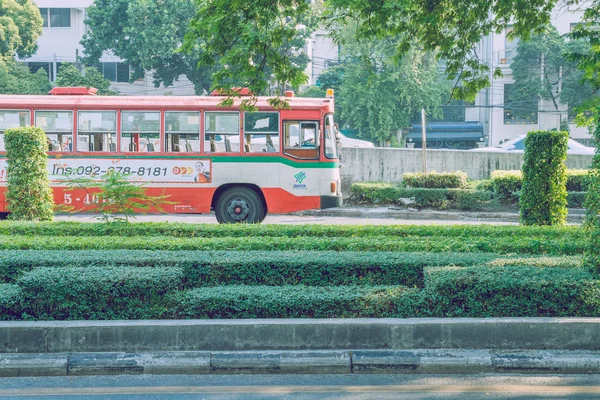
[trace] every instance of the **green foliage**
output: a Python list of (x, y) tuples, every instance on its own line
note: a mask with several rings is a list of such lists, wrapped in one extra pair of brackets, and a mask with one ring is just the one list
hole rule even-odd
[(182, 48), (184, 54), (198, 54), (200, 67), (212, 68), (213, 86), (219, 89), (228, 89), (234, 86), (249, 87), (254, 94), (263, 94), (268, 93), (272, 83), (275, 83), (280, 93), (288, 84), (295, 88), (305, 83), (307, 79), (303, 72), (309, 60), (301, 50), (317, 25), (310, 2), (291, 0), (280, 2), (259, 0), (243, 4), (233, 4), (227, 0), (198, 1), (198, 8), (189, 16), (192, 18)]
[(354, 287), (350, 286), (322, 287), (310, 287), (296, 285), (266, 288), (262, 286), (234, 286), (197, 289), (177, 294), (171, 299), (171, 309), (165, 317), (188, 318), (325, 318), (390, 317), (397, 315), (398, 308), (407, 308), (400, 305), (412, 302), (418, 291), (397, 286)]
[(590, 51), (589, 46), (585, 41), (572, 39), (568, 41), (566, 37), (560, 35), (554, 26), (549, 25), (541, 33), (532, 35), (529, 41), (520, 41), (517, 48), (517, 54), (511, 64), (511, 68), (515, 82), (511, 90), (511, 100), (525, 107), (530, 100), (534, 99), (534, 110), (529, 110), (528, 113), (537, 112), (537, 106), (538, 100), (545, 100), (551, 103), (556, 111), (560, 111), (561, 104), (567, 104), (571, 107), (578, 106), (592, 97), (593, 90), (590, 84), (582, 80), (584, 72), (579, 69), (576, 61), (567, 58), (567, 54), (584, 54)]
[(523, 186), (520, 198), (521, 222), (526, 225), (561, 225), (565, 223), (567, 212), (566, 168), (565, 164), (567, 148), (568, 133), (560, 131), (537, 131), (528, 133), (525, 142), (525, 148), (523, 172)]
[(335, 68), (342, 71), (336, 98), (336, 111), (340, 121), (345, 125), (357, 130), (360, 137), (372, 141), (386, 141), (396, 139), (399, 130), (410, 125), (413, 115), (424, 107), (429, 115), (441, 116), (441, 104), (448, 99), (450, 91), (448, 85), (439, 74), (437, 62), (433, 54), (413, 49), (398, 61), (394, 56), (401, 37), (395, 36), (380, 38), (375, 36), (358, 41), (352, 37), (356, 31), (355, 26), (347, 26), (339, 33), (344, 39), (340, 59), (341, 65)]
[[(91, 30), (82, 40), (86, 55), (85, 62), (89, 65), (95, 64), (106, 50), (110, 50), (133, 67), (132, 80), (143, 77), (146, 71), (152, 71), (155, 85), (171, 86), (181, 75), (185, 75), (194, 85), (196, 94), (210, 93), (211, 88), (224, 86), (220, 84), (213, 85), (213, 74), (225, 78), (228, 88), (246, 86), (257, 77), (232, 61), (243, 51), (235, 45), (242, 39), (258, 40), (263, 37), (268, 40), (268, 46), (257, 49), (250, 46), (243, 49), (253, 54), (245, 58), (244, 66), (249, 70), (253, 67), (249, 60), (264, 66), (264, 57), (289, 59), (288, 68), (304, 70), (309, 59), (298, 50), (303, 48), (313, 25), (307, 17), (287, 23), (279, 21), (265, 25), (261, 22), (272, 16), (267, 7), (254, 15), (247, 15), (249, 19), (246, 24), (232, 25), (234, 14), (230, 15), (221, 20), (215, 20), (211, 17), (213, 8), (225, 7), (229, 9), (231, 4), (227, 2), (210, 4), (205, 1), (183, 0), (97, 0), (88, 8), (86, 22)], [(224, 30), (229, 30), (230, 35), (218, 36), (221, 43), (215, 45), (198, 38), (197, 32), (205, 29), (220, 35)], [(197, 15), (210, 21), (210, 25), (197, 24), (191, 20)], [(268, 91), (268, 85), (259, 89), (252, 85), (253, 93), (262, 94)], [(304, 80), (291, 79), (277, 82), (287, 82), (298, 87)], [(229, 55), (219, 49), (223, 45), (227, 50), (238, 51), (237, 55)], [(304, 23), (304, 29), (297, 29), (297, 23)], [(181, 44), (185, 41), (185, 51), (181, 51)], [(198, 66), (200, 59), (204, 63)], [(309, 9), (305, 4), (303, 10)]]
[[(157, 251), (131, 250), (95, 251), (71, 251), (67, 250), (43, 251), (3, 251), (0, 257), (0, 282), (15, 283), (23, 273), (42, 267), (67, 268), (130, 267), (180, 268), (184, 273), (183, 283), (185, 288), (236, 284), (272, 286), (290, 284), (301, 284), (311, 286), (346, 285), (380, 285), (401, 284), (407, 286), (423, 286), (423, 267), (448, 265), (461, 266), (479, 265), (499, 259), (497, 255), (485, 253), (453, 253), (359, 252), (349, 251), (340, 253), (328, 251), (309, 252), (275, 251)], [(534, 259), (520, 258), (516, 265), (531, 265)], [(499, 258), (508, 264), (513, 258)]]
[(523, 179), (523, 173), (519, 170), (496, 170), (491, 172), (491, 179), (494, 192), (497, 197), (503, 199), (512, 199), (516, 197), (515, 193), (521, 190)]
[[(471, 210), (482, 209), (488, 206), (493, 206), (492, 197), (490, 192), (465, 189), (438, 189), (420, 188), (412, 189), (389, 183), (356, 183), (351, 185), (350, 192), (352, 198), (359, 202), (401, 204), (400, 199), (414, 199), (416, 207), (427, 208), (456, 208), (464, 210)], [(454, 184), (449, 180), (441, 179), (440, 182), (417, 180), (417, 184), (438, 184), (442, 186)]]
[[(145, 214), (152, 210), (164, 213), (162, 206), (166, 204), (176, 204), (167, 200), (168, 195), (154, 196), (146, 194), (146, 189), (143, 185), (134, 183), (129, 180), (127, 175), (112, 170), (102, 177), (102, 181), (97, 181), (91, 178), (78, 178), (67, 181), (69, 185), (68, 190), (73, 190), (77, 188), (82, 188), (91, 193), (97, 196), (98, 201), (92, 204), (92, 210), (101, 214), (99, 218), (107, 222), (129, 222), (129, 219), (134, 218), (139, 214)], [(74, 210), (75, 213), (81, 210)]]
[[(437, 51), (437, 57), (445, 62), (447, 72), (451, 81), (459, 81), (453, 92), (460, 97), (472, 100), (480, 89), (488, 85), (491, 72), (496, 76), (502, 76), (498, 68), (492, 72), (488, 63), (482, 62), (477, 46), (482, 38), (501, 30), (508, 24), (512, 24), (514, 35), (527, 39), (533, 30), (539, 32), (550, 20), (550, 14), (558, 0), (538, 0), (533, 4), (528, 0), (510, 0), (495, 2), (480, 0), (469, 2), (450, 0), (417, 2), (412, 0), (380, 1), (347, 0), (331, 0), (324, 2), (325, 12), (321, 21), (324, 26), (337, 27), (355, 23), (354, 36), (369, 41), (373, 38), (400, 38), (393, 46), (394, 54), (399, 61), (411, 51)], [(299, 82), (305, 79), (303, 70), (286, 61), (285, 53), (271, 56), (265, 49), (275, 49), (280, 39), (287, 34), (285, 20), (291, 21), (291, 30), (307, 11), (307, 2), (303, 0), (259, 0), (251, 2), (232, 2), (225, 0), (201, 2), (202, 6), (192, 21), (193, 31), (186, 38), (185, 48), (193, 49), (198, 41), (204, 43), (209, 54), (224, 54), (223, 59), (229, 70), (252, 74), (257, 79), (253, 83), (254, 88), (265, 88), (271, 77), (263, 72), (270, 69), (277, 82)], [(228, 85), (229, 72), (215, 75), (220, 85)], [(258, 54), (265, 54), (260, 63), (247, 61)], [(265, 30), (253, 35), (248, 26), (258, 26)], [(211, 60), (200, 59), (202, 65), (212, 65)], [(337, 36), (336, 40), (343, 41), (343, 37)]]
[(53, 219), (53, 198), (47, 171), (47, 136), (40, 128), (32, 127), (8, 129), (4, 135), (7, 163), (7, 188), (6, 197), (7, 207), (10, 214), (9, 218), (15, 220), (23, 220), (44, 221)]
[(5, 94), (41, 95), (46, 95), (52, 88), (48, 78), (48, 75), (44, 69), (40, 69), (36, 73), (32, 74), (27, 67), (20, 65), (12, 58), (8, 58), (4, 60), (0, 59), (0, 93)]
[(467, 174), (459, 171), (455, 172), (434, 172), (420, 173), (404, 173), (402, 176), (403, 181), (407, 187), (416, 188), (456, 188), (463, 189), (467, 187)]
[(119, 93), (110, 89), (111, 83), (108, 79), (105, 79), (101, 73), (96, 68), (90, 67), (85, 67), (82, 74), (73, 64), (62, 64), (56, 79), (56, 85), (59, 87), (65, 87), (82, 86), (90, 88), (91, 87), (98, 89), (98, 95), (115, 95)]
[(577, 234), (573, 239), (567, 235), (533, 235), (526, 237), (495, 236), (493, 230), (489, 236), (445, 236), (441, 235), (421, 236), (323, 237), (285, 237), (277, 236), (249, 237), (242, 240), (237, 237), (205, 238), (180, 238), (176, 240), (171, 237), (123, 237), (118, 240), (112, 237), (42, 236), (0, 236), (0, 250), (112, 250), (119, 249), (142, 250), (231, 250), (246, 251), (250, 250), (339, 251), (404, 251), (427, 252), (491, 252), (503, 254), (517, 253), (528, 254), (555, 254), (568, 255), (581, 254), (587, 246), (587, 238), (581, 238)]
[(4, 0), (0, 2), (0, 60), (5, 57), (12, 57), (16, 55), (21, 58), (25, 58), (34, 54), (37, 49), (37, 39), (41, 35), (43, 21), (38, 8), (32, 0)]
[(590, 170), (577, 169), (569, 170), (569, 168), (566, 172), (567, 176), (567, 181), (566, 185), (567, 191), (578, 192), (587, 192), (590, 180), (589, 176)]
[(431, 268), (426, 271), (426, 288), (423, 296), (432, 316), (441, 317), (498, 317), (502, 316), (525, 317), (554, 317), (597, 316), (600, 311), (600, 282), (592, 280), (590, 275), (585, 269), (524, 267), (504, 267), (499, 266), (492, 268)]
[[(584, 205), (587, 211), (586, 214), (585, 230), (589, 236), (588, 246), (586, 250), (586, 263), (592, 272), (600, 274), (600, 153), (596, 152), (592, 162), (592, 166), (589, 173), (588, 182), (588, 190)], [(593, 132), (594, 139), (599, 143), (600, 135), (600, 124), (597, 124)]]
[(23, 295), (22, 291), (17, 285), (7, 284), (0, 284), (0, 320), (10, 320), (14, 319), (20, 315)]
[(169, 87), (183, 74), (194, 84), (196, 95), (210, 90), (210, 77), (212, 72), (210, 68), (197, 68), (198, 58), (202, 50), (198, 45), (193, 53), (188, 55), (178, 52), (180, 45), (189, 29), (190, 20), (198, 8), (193, 0), (138, 0), (134, 1), (124, 0), (96, 0), (87, 10), (86, 24), (90, 27), (90, 31), (82, 40), (86, 55), (84, 60), (87, 65), (93, 66), (98, 62), (104, 51), (110, 50), (130, 65), (133, 71), (129, 79), (134, 80), (144, 77), (146, 71), (152, 71), (155, 86), (162, 84)]
[(231, 225), (168, 223), (151, 223), (111, 224), (63, 221), (57, 222), (39, 222), (5, 221), (0, 226), (0, 236), (71, 237), (83, 236), (146, 237), (151, 241), (162, 238), (176, 242), (178, 238), (201, 238), (205, 239), (222, 238), (246, 239), (267, 237), (272, 238), (373, 238), (381, 237), (434, 238), (444, 237), (463, 238), (491, 237), (489, 238), (546, 238), (550, 239), (561, 238), (577, 241), (586, 238), (585, 233), (579, 226), (501, 226), (479, 225), (424, 226), (414, 225), (376, 225), (354, 226), (318, 225)]
[(494, 191), (494, 187), (493, 183), (491, 179), (483, 179), (485, 180), (480, 180), (472, 181), (468, 182), (469, 189), (470, 188), (479, 191), (487, 191), (492, 192)]
[(585, 200), (587, 196), (587, 192), (574, 192), (570, 191), (568, 192), (567, 193), (567, 203), (569, 208), (584, 208)]
[(108, 267), (92, 268), (39, 268), (25, 274), (17, 281), (24, 294), (24, 312), (37, 319), (133, 319), (156, 318), (158, 312), (156, 308), (160, 306), (165, 295), (172, 291), (181, 290), (182, 273), (181, 269)]

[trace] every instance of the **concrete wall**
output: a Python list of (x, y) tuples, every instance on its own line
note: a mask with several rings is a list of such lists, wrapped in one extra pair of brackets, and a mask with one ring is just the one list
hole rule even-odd
[[(404, 172), (422, 172), (422, 149), (374, 148), (342, 148), (341, 153), (342, 157), (341, 162), (342, 191), (348, 195), (350, 184), (357, 182), (400, 182)], [(436, 150), (427, 150), (427, 170), (440, 172), (459, 171), (466, 172), (470, 179), (488, 179), (492, 170), (513, 170), (522, 168), (522, 153), (499, 153), (455, 150)], [(583, 155), (568, 155), (567, 160), (567, 167), (571, 169), (585, 169), (590, 168), (593, 156)]]

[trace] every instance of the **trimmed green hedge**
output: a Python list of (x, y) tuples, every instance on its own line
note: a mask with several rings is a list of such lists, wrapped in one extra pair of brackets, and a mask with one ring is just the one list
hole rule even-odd
[(565, 163), (568, 146), (568, 131), (534, 131), (528, 133), (525, 139), (525, 147), (523, 171), (523, 184), (519, 202), (521, 223), (525, 225), (562, 225), (566, 222), (567, 212), (567, 191), (566, 184), (567, 180)]
[(20, 318), (23, 295), (22, 291), (18, 285), (8, 284), (0, 284), (0, 320), (11, 320)]
[(579, 268), (583, 267), (583, 258), (580, 256), (569, 256), (541, 257), (519, 257), (497, 258), (486, 263), (486, 265), (493, 266), (527, 266), (549, 268), (553, 268), (557, 267), (562, 268)]
[(415, 201), (414, 206), (421, 208), (456, 208), (464, 210), (481, 209), (490, 204), (492, 200), (491, 193), (484, 191), (480, 191), (468, 189), (439, 189), (417, 188), (411, 189), (392, 184), (374, 183), (356, 183), (351, 186), (351, 196), (358, 201), (365, 201), (373, 203), (393, 203), (398, 204), (401, 198), (411, 198)]
[(499, 267), (492, 268), (431, 268), (426, 271), (426, 287), (423, 297), (426, 303), (425, 308), (435, 317), (499, 317), (503, 316), (520, 317), (574, 317), (578, 316), (597, 317), (600, 313), (600, 281), (592, 280), (590, 274), (586, 269), (521, 267)]
[(254, 285), (270, 285), (302, 284), (312, 286), (345, 285), (387, 285), (422, 286), (423, 278), (423, 267), (431, 265), (474, 265), (488, 261), (495, 256), (474, 254), (437, 254), (381, 252), (276, 252), (207, 252), (129, 251), (118, 250), (110, 252), (96, 251), (6, 251), (0, 256), (0, 278), (6, 282), (14, 282), (24, 273), (38, 268), (49, 267), (75, 270), (79, 268), (120, 267), (181, 268), (183, 275), (183, 285), (187, 287), (210, 286), (233, 284)]
[(445, 236), (456, 237), (460, 236), (471, 237), (527, 237), (538, 236), (552, 238), (568, 236), (572, 239), (585, 238), (584, 232), (580, 227), (572, 226), (559, 227), (471, 225), (380, 225), (348, 226), (326, 225), (272, 225), (238, 224), (231, 225), (168, 223), (142, 223), (116, 224), (70, 222), (36, 223), (3, 221), (0, 225), (0, 239), (4, 236), (34, 236), (65, 237), (65, 243), (77, 238), (66, 238), (67, 237), (93, 237), (102, 236), (147, 237), (151, 240), (162, 239), (175, 242), (181, 238), (200, 239), (223, 238), (236, 238), (275, 237), (292, 238), (296, 237), (325, 238), (363, 238), (385, 236), (397, 236), (438, 237)]
[(450, 188), (463, 189), (467, 187), (467, 174), (459, 171), (455, 172), (439, 172), (431, 171), (433, 172), (419, 173), (404, 173), (402, 176), (403, 182), (407, 187), (412, 188), (446, 189)]
[[(522, 188), (523, 176), (521, 170), (497, 170), (491, 172), (491, 188), (498, 197), (510, 199), (518, 199), (518, 195)], [(567, 179), (566, 186), (568, 192), (587, 192), (590, 180), (589, 170), (573, 169), (567, 169), (566, 172)], [(480, 189), (487, 187), (486, 182)]]
[(54, 214), (53, 209), (54, 205), (47, 167), (48, 160), (47, 153), (49, 140), (43, 130), (37, 127), (21, 127), (7, 130), (4, 135), (7, 164), (6, 198), (7, 208), (10, 213), (9, 218), (15, 220), (44, 221), (52, 221)]
[(81, 320), (94, 319), (136, 319), (157, 318), (164, 309), (164, 296), (170, 292), (182, 290), (183, 272), (180, 268), (151, 268), (97, 267), (95, 268), (39, 268), (23, 275), (17, 282), (23, 293), (23, 310), (29, 317), (37, 319)]
[(521, 170), (496, 170), (491, 172), (490, 178), (492, 183), (493, 190), (496, 196), (500, 198), (511, 199), (515, 197), (513, 194), (521, 190), (523, 177)]
[(582, 254), (587, 241), (576, 235), (528, 236), (466, 236), (433, 236), (429, 237), (409, 236), (404, 237), (393, 236), (343, 238), (319, 237), (250, 237), (243, 240), (236, 238), (217, 238), (201, 239), (158, 237), (125, 237), (117, 240), (113, 237), (15, 237), (0, 236), (0, 250), (115, 250), (119, 249), (140, 250), (287, 250), (382, 251), (435, 252), (474, 252), (540, 254), (554, 254), (567, 255)]
[(290, 286), (271, 287), (255, 286), (230, 286), (196, 289), (176, 294), (171, 297), (169, 309), (163, 316), (167, 318), (196, 318), (200, 319), (211, 318), (322, 318), (392, 317), (399, 315), (399, 308), (408, 315), (414, 315), (414, 305), (418, 303), (419, 293), (417, 289), (410, 289), (400, 286), (381, 286), (367, 287), (347, 286), (325, 287)]
[(566, 182), (567, 191), (574, 192), (587, 192), (590, 181), (589, 170), (579, 169), (567, 169), (566, 173), (567, 175), (567, 184)]

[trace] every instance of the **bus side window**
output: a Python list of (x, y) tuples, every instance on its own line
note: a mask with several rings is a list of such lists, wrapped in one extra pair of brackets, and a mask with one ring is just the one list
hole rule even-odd
[(284, 124), (284, 138), (285, 154), (301, 159), (317, 159), (319, 155), (319, 146), (318, 133), (319, 135), (318, 123), (314, 122), (296, 122), (286, 121)]

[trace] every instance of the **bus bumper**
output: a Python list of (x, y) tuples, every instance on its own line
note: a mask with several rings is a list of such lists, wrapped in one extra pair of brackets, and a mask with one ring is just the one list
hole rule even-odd
[(340, 207), (342, 204), (342, 196), (322, 196), (321, 195), (320, 200), (321, 209), (324, 209), (336, 207)]

